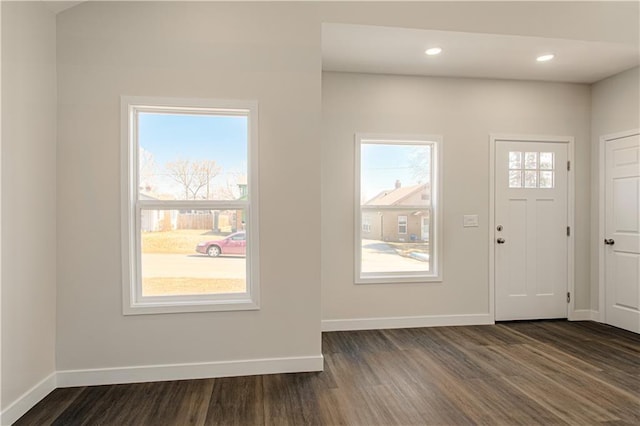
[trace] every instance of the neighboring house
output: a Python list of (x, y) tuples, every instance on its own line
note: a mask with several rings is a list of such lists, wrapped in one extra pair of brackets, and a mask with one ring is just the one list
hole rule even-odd
[(424, 184), (402, 187), (401, 182), (397, 180), (393, 189), (385, 190), (366, 202), (361, 206), (362, 214), (362, 238), (368, 239), (397, 242), (428, 241), (429, 239), (431, 201), (429, 184)]
[[(247, 175), (242, 175), (238, 180), (237, 184), (239, 191), (240, 195), (238, 199), (241, 200), (247, 200), (248, 194)], [(237, 226), (237, 230), (245, 230), (246, 219), (244, 210), (237, 210), (236, 213)]]
[[(167, 231), (177, 229), (178, 213), (173, 210), (151, 210), (141, 209), (141, 231), (144, 232)], [(161, 198), (154, 196), (140, 192), (140, 200), (157, 200)]]
[[(233, 232), (245, 230), (245, 214), (244, 210), (231, 210), (227, 211), (213, 211), (213, 223), (212, 228), (214, 232)], [(238, 188), (238, 195), (237, 200), (247, 200), (248, 194), (247, 175), (243, 175), (238, 178), (238, 180), (236, 184)]]

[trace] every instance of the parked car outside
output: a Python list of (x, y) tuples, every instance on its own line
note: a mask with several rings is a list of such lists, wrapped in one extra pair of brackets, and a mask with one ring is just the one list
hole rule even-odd
[(211, 257), (217, 257), (221, 255), (246, 255), (246, 233), (243, 231), (232, 234), (222, 239), (207, 241), (199, 243), (196, 247), (196, 252), (207, 255)]

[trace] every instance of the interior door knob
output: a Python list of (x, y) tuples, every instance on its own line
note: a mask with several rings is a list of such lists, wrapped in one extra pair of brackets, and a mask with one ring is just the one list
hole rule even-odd
[(505, 239), (503, 238), (499, 238), (495, 241), (499, 244), (503, 244), (505, 243)]
[(615, 243), (616, 242), (612, 239), (604, 239), (604, 243), (607, 245), (614, 245)]

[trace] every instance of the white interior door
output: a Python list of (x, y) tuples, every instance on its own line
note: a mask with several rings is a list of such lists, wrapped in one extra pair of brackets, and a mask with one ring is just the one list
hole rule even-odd
[(566, 143), (537, 142), (496, 141), (495, 154), (495, 226), (494, 230), (495, 292), (495, 320), (567, 318), (568, 261), (568, 175), (567, 166), (568, 148)]
[(636, 135), (608, 141), (605, 146), (605, 242), (605, 318), (606, 323), (635, 332), (640, 334), (640, 136)]

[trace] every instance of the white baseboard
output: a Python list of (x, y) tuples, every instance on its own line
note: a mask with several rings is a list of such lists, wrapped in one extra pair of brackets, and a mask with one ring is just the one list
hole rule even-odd
[(599, 321), (600, 317), (599, 312), (587, 309), (578, 309), (580, 310), (575, 310), (570, 314), (568, 319), (571, 321)]
[(362, 330), (423, 327), (446, 326), (473, 325), (483, 325), (495, 323), (493, 316), (488, 314), (448, 315), (418, 316), (404, 317), (363, 318), (349, 319), (334, 319), (322, 321), (322, 332), (335, 331)]
[(57, 371), (57, 386), (61, 388), (68, 387), (131, 383), (211, 378), (285, 373), (323, 371), (323, 355), (301, 357), (277, 358), (182, 364), (155, 365), (115, 368)]
[(52, 391), (56, 388), (146, 382), (211, 378), (268, 374), (323, 371), (323, 355), (316, 356), (277, 358), (184, 364), (154, 365), (131, 367), (78, 370), (66, 370), (55, 372), (50, 375), (9, 405), (4, 411), (0, 412), (0, 426), (8, 426), (16, 421)]
[(54, 372), (26, 392), (16, 400), (11, 403), (7, 408), (0, 413), (0, 425), (7, 426), (15, 422), (40, 401), (56, 388), (56, 373)]

